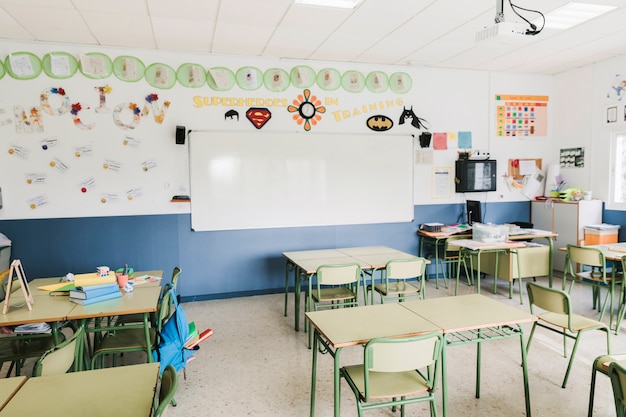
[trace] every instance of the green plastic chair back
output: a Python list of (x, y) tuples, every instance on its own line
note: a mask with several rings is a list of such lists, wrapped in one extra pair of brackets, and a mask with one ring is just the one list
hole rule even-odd
[(617, 417), (626, 417), (626, 364), (623, 360), (610, 363), (608, 373), (611, 381)]
[(176, 370), (172, 365), (168, 365), (164, 370), (161, 377), (159, 394), (158, 399), (158, 403), (155, 410), (154, 417), (163, 417), (168, 405), (173, 402), (175, 393), (176, 393), (178, 382)]
[(82, 342), (84, 331), (83, 327), (79, 327), (77, 331), (68, 339), (57, 346), (45, 352), (37, 361), (33, 369), (33, 377), (48, 375), (62, 374), (68, 372), (73, 364), (75, 372), (80, 361), (83, 346)]

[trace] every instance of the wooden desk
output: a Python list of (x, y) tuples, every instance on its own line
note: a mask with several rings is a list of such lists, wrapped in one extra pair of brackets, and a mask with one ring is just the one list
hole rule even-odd
[(334, 417), (340, 417), (340, 354), (343, 348), (353, 346), (358, 346), (374, 338), (393, 336), (410, 336), (440, 330), (436, 325), (418, 316), (398, 303), (393, 303), (310, 312), (305, 313), (306, 318), (311, 322), (314, 335), (312, 350), (313, 358), (312, 367), (310, 416), (314, 417), (315, 407), (317, 360), (318, 349), (320, 344), (334, 357)]
[(0, 416), (35, 416), (58, 417), (79, 416), (102, 417), (151, 417), (158, 380), (159, 363), (152, 363), (111, 368), (30, 378), (26, 382), (0, 412)]
[(0, 410), (2, 410), (7, 403), (12, 399), (15, 394), (22, 386), (26, 381), (26, 376), (19, 376), (18, 377), (6, 378), (0, 379)]

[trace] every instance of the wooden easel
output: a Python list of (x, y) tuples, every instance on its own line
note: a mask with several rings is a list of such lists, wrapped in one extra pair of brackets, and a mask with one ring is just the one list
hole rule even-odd
[(7, 314), (9, 307), (9, 303), (12, 290), (11, 288), (14, 276), (15, 273), (21, 286), (25, 301), (29, 311), (32, 310), (32, 304), (34, 304), (34, 300), (30, 291), (23, 267), (20, 260), (16, 259), (11, 263), (10, 268), (5, 295), (4, 305), (3, 310), (3, 314)]

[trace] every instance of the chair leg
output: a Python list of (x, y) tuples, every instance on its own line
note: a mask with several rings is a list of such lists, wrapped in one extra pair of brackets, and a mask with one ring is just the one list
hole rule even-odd
[(593, 407), (594, 403), (595, 389), (596, 377), (597, 373), (595, 361), (594, 362), (592, 372), (590, 388), (589, 406), (588, 411), (588, 417), (593, 417)]

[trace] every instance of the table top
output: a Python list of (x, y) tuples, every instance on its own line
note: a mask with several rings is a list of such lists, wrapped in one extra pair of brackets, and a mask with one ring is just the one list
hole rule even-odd
[[(143, 289), (125, 293), (122, 297), (91, 304), (85, 306), (72, 303), (66, 299), (66, 302), (73, 304), (74, 308), (67, 313), (67, 320), (74, 320), (87, 318), (104, 317), (151, 312), (156, 312), (158, 302), (161, 290), (161, 287), (151, 286)], [(49, 297), (53, 299), (59, 297)]]
[(479, 294), (471, 294), (467, 295), (443, 297), (416, 301), (408, 301), (398, 304), (435, 324), (446, 333), (508, 325), (515, 325), (523, 323), (536, 321), (537, 317), (527, 312)]
[(107, 417), (127, 417), (150, 416), (157, 385), (159, 370), (159, 363), (149, 363), (54, 375), (29, 378), (0, 412), (0, 416), (32, 416), (61, 417), (74, 416)]
[(75, 304), (68, 301), (67, 297), (58, 297), (54, 296), (40, 297), (34, 297), (34, 302), (30, 311), (25, 304), (24, 296), (17, 296), (18, 292), (21, 295), (21, 290), (11, 295), (9, 302), (9, 309), (6, 314), (0, 314), (0, 326), (11, 326), (42, 322), (52, 322), (65, 320), (69, 312), (74, 308)]
[(408, 309), (401, 306), (402, 303), (392, 303), (310, 312), (305, 313), (307, 318), (334, 348), (352, 346), (365, 343), (373, 338), (397, 336), (410, 336), (440, 330), (440, 328), (431, 322), (417, 315)]
[[(546, 238), (557, 237), (559, 234), (544, 230), (536, 229), (523, 229), (521, 230), (528, 233), (509, 235), (509, 240), (524, 240), (538, 238)], [(459, 232), (454, 233), (444, 232), (430, 232), (422, 230), (418, 230), (418, 235), (429, 238), (434, 239), (443, 239), (447, 238), (451, 236), (464, 236), (471, 237), (472, 235), (471, 228), (470, 230)]]
[(12, 399), (14, 395), (22, 386), (26, 381), (26, 376), (19, 376), (18, 377), (4, 378), (0, 379), (0, 410)]
[(497, 242), (485, 242), (469, 239), (461, 239), (453, 241), (455, 246), (463, 247), (472, 250), (492, 250), (514, 248), (519, 248), (527, 246), (524, 242), (509, 241)]

